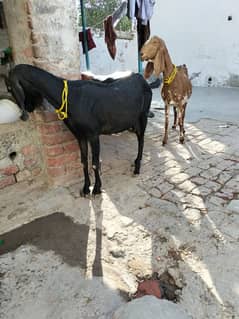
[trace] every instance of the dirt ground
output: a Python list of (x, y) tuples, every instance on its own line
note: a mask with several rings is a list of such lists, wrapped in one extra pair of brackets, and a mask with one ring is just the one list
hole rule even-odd
[(179, 304), (195, 319), (239, 319), (239, 281), (238, 277), (239, 261), (239, 212), (238, 208), (239, 192), (239, 121), (203, 119), (186, 125), (187, 136), (185, 145), (178, 144), (178, 132), (170, 131), (169, 142), (166, 147), (162, 147), (163, 117), (160, 101), (154, 100), (153, 105), (155, 117), (149, 120), (146, 135), (141, 175), (132, 177), (132, 164), (136, 154), (136, 136), (132, 133), (126, 132), (116, 136), (105, 136), (101, 138), (101, 147), (103, 194), (95, 198), (81, 198), (78, 193), (82, 183), (55, 188), (49, 188), (37, 181), (31, 185), (21, 184), (8, 188), (0, 192), (0, 318), (9, 319), (36, 318), (109, 319), (116, 308), (126, 302), (124, 297), (135, 292), (138, 278), (156, 273), (161, 274), (166, 271), (173, 277), (178, 287)]

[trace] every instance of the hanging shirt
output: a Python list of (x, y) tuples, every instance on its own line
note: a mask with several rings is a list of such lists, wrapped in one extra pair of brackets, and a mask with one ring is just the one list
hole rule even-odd
[(139, 9), (138, 14), (138, 19), (139, 17), (142, 21), (142, 24), (147, 25), (148, 22), (151, 18), (153, 14), (153, 9), (155, 4), (155, 0), (136, 0)]
[[(142, 20), (142, 24), (147, 25), (148, 22), (151, 18), (153, 14), (153, 9), (155, 4), (155, 0), (128, 0), (128, 12), (127, 14), (130, 19), (138, 18)], [(136, 9), (136, 5), (138, 9), (137, 11)]]

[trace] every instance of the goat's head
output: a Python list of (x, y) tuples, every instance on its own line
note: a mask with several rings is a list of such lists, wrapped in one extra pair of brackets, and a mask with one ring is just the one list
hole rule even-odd
[(149, 77), (153, 71), (155, 72), (156, 76), (159, 76), (161, 72), (163, 72), (165, 68), (165, 54), (166, 48), (165, 44), (163, 40), (156, 36), (154, 36), (148, 40), (143, 46), (140, 52), (141, 54), (141, 59), (144, 61), (149, 61), (146, 66), (145, 72), (144, 74), (145, 78)]

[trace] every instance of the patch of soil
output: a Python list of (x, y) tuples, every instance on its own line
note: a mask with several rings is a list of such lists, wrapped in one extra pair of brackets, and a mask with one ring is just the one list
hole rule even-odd
[[(83, 269), (86, 269), (87, 265), (87, 246), (88, 242), (89, 226), (82, 224), (75, 223), (71, 218), (61, 213), (58, 212), (51, 215), (39, 218), (31, 222), (4, 234), (0, 235), (0, 238), (3, 243), (0, 247), (0, 255), (2, 255), (15, 250), (21, 246), (27, 244), (31, 244), (44, 251), (54, 251), (56, 255), (60, 255), (62, 257), (63, 261), (72, 266), (79, 266)], [(100, 257), (94, 266), (95, 276), (100, 276), (102, 272)], [(101, 250), (101, 240), (96, 248), (99, 253)], [(101, 230), (97, 228), (97, 232), (101, 232)], [(101, 255), (96, 252), (97, 257)]]

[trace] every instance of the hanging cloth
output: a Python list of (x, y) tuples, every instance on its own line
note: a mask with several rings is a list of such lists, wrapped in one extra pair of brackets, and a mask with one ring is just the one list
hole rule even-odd
[[(96, 45), (93, 39), (92, 34), (90, 29), (89, 27), (86, 31), (87, 45), (88, 51), (94, 48), (96, 48)], [(79, 32), (79, 41), (82, 42), (83, 52), (84, 55), (86, 50), (85, 51), (84, 38), (83, 31)]]
[(105, 42), (107, 45), (108, 50), (110, 55), (113, 60), (115, 59), (116, 51), (116, 47), (115, 43), (117, 36), (114, 30), (113, 25), (113, 20), (112, 15), (109, 15), (104, 21), (105, 38)]

